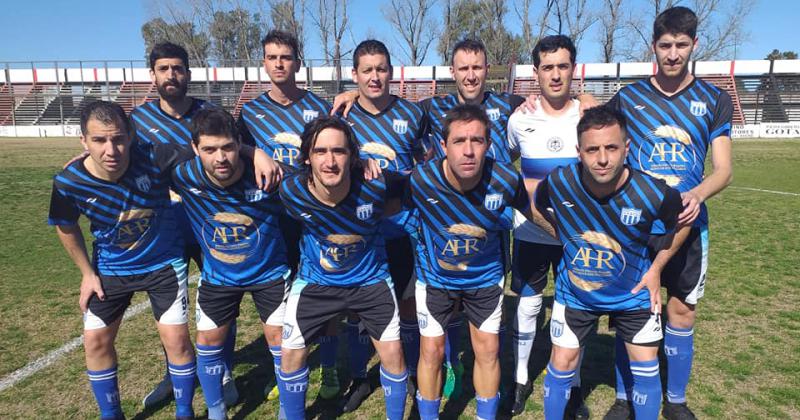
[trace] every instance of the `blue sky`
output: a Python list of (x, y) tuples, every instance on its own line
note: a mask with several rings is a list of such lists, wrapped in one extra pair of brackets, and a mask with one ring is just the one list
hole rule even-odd
[[(149, 18), (147, 3), (140, 1), (123, 1), (115, 2), (94, 0), (74, 1), (40, 0), (16, 1), (4, 8), (4, 21), (0, 28), (0, 62), (13, 61), (76, 60), (141, 60), (144, 56), (144, 45), (139, 28)], [(800, 47), (794, 36), (796, 21), (793, 13), (786, 13), (797, 8), (794, 0), (757, 1), (747, 21), (750, 37), (737, 51), (737, 59), (762, 59), (772, 49), (799, 51)], [(394, 61), (402, 62), (388, 25), (375, 1), (363, 0), (352, 0), (351, 6), (352, 36), (356, 41), (370, 35), (386, 41), (393, 52)], [(578, 60), (582, 62), (598, 61), (600, 47), (591, 39), (595, 36), (589, 33), (580, 46)], [(317, 58), (322, 56), (315, 33), (309, 29), (307, 58)], [(437, 54), (432, 49), (425, 64), (440, 64)], [(513, 21), (513, 13), (509, 13), (508, 21)]]

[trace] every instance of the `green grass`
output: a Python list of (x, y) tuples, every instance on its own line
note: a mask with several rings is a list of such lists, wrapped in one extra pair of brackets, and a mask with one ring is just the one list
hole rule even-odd
[[(800, 309), (800, 276), (796, 273), (800, 254), (800, 197), (745, 190), (740, 187), (800, 193), (800, 141), (741, 141), (734, 142), (734, 184), (709, 202), (711, 217), (711, 250), (706, 295), (699, 305), (694, 371), (689, 390), (690, 404), (699, 416), (710, 418), (800, 418)], [(81, 321), (77, 303), (79, 276), (46, 221), (52, 177), (67, 158), (81, 150), (76, 139), (0, 139), (0, 228), (4, 240), (0, 252), (0, 376), (4, 376), (81, 334)], [(82, 351), (76, 351), (44, 370), (0, 394), (3, 417), (92, 418), (98, 414), (85, 377)], [(163, 375), (163, 357), (150, 313), (133, 318), (121, 328), (118, 345), (123, 406), (128, 417), (167, 419), (173, 417), (173, 405), (142, 413), (140, 399)], [(274, 418), (278, 403), (263, 401), (263, 388), (273, 376), (254, 307), (246, 298), (239, 330), (236, 375), (242, 401), (228, 412), (231, 417)], [(603, 322), (588, 346), (583, 369), (583, 382), (594, 418), (600, 418), (613, 400), (612, 338)], [(540, 326), (531, 363), (531, 375), (536, 379), (534, 392), (521, 419), (542, 418), (541, 383), (550, 345), (545, 324)], [(445, 403), (445, 418), (474, 418), (474, 404), (468, 388), (463, 399)], [(331, 418), (336, 412), (333, 406), (315, 402), (319, 371), (314, 372), (309, 393), (309, 411), (317, 418)], [(383, 394), (375, 392), (360, 410), (344, 419), (382, 418)], [(505, 353), (503, 383), (511, 385), (511, 355)], [(199, 387), (194, 405), (198, 414), (206, 412)], [(508, 295), (506, 313), (512, 313), (517, 299)], [(342, 365), (346, 366), (346, 340), (341, 340)], [(465, 353), (468, 375), (472, 357)], [(311, 365), (316, 365), (317, 355), (312, 352)]]

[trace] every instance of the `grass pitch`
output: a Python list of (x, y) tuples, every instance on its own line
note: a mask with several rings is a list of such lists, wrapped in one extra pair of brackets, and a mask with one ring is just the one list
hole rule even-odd
[[(796, 170), (800, 155), (800, 141), (739, 141), (734, 142), (734, 180), (732, 186), (710, 201), (711, 248), (706, 295), (699, 305), (694, 370), (688, 394), (690, 405), (701, 418), (800, 418), (800, 308), (800, 278), (796, 269), (800, 256), (799, 196), (775, 194), (736, 188), (743, 187), (800, 194), (800, 173)], [(5, 236), (0, 251), (0, 378), (55, 349), (81, 333), (81, 317), (77, 306), (79, 274), (61, 247), (52, 228), (46, 225), (52, 177), (66, 160), (81, 150), (77, 139), (0, 139), (0, 230)], [(52, 365), (0, 394), (0, 411), (5, 418), (95, 418), (98, 412), (86, 379), (82, 351), (74, 351)], [(123, 409), (128, 417), (166, 419), (174, 417), (172, 403), (144, 413), (140, 401), (165, 371), (152, 316), (147, 312), (124, 323), (117, 341)], [(239, 326), (236, 377), (242, 400), (228, 412), (232, 418), (275, 418), (277, 402), (265, 402), (262, 396), (264, 387), (273, 377), (256, 312), (246, 298)], [(583, 387), (594, 418), (600, 418), (613, 400), (613, 339), (603, 322), (587, 348), (583, 369)], [(547, 332), (550, 309), (539, 327), (530, 368), (536, 386), (522, 419), (542, 418), (541, 384), (550, 346)], [(461, 399), (443, 403), (443, 418), (474, 418), (469, 353), (463, 355), (467, 368), (465, 393)], [(337, 413), (335, 405), (315, 400), (319, 378), (315, 370), (308, 395), (309, 414), (317, 418), (334, 418)], [(341, 417), (348, 419), (377, 419), (383, 417), (383, 397), (377, 390), (356, 413)], [(506, 340), (502, 384), (512, 387), (510, 343)], [(341, 339), (341, 380), (346, 379), (346, 339)], [(194, 401), (197, 415), (205, 414), (204, 402), (199, 387)], [(508, 312), (512, 314), (516, 299), (508, 295)], [(552, 288), (548, 290), (545, 303), (551, 305)], [(317, 357), (312, 351), (311, 366), (317, 365)]]

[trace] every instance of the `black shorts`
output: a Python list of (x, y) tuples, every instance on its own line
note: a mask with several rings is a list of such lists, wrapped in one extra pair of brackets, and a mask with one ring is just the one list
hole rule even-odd
[(417, 281), (415, 288), (415, 293), (417, 312), (417, 317), (421, 335), (428, 337), (438, 337), (444, 335), (444, 329), (448, 326), (460, 303), (469, 322), (482, 331), (495, 334), (499, 332), (502, 316), (503, 289), (501, 280), (497, 285), (482, 288), (459, 290), (436, 288)]
[(413, 246), (409, 236), (402, 236), (402, 237), (386, 240), (386, 250), (389, 269), (395, 293), (399, 302), (408, 298), (413, 298), (413, 289), (409, 287), (414, 273), (415, 262)]
[(239, 316), (242, 297), (246, 293), (250, 293), (262, 322), (268, 325), (282, 326), (285, 307), (285, 300), (287, 288), (287, 281), (280, 277), (280, 279), (258, 284), (245, 286), (223, 286), (200, 282), (197, 291), (196, 320), (198, 331), (204, 331), (211, 330), (227, 324)]
[(302, 232), (302, 224), (283, 213), (280, 214), (278, 224), (284, 241), (287, 253), (287, 263), (292, 272), (292, 276), (296, 275), (299, 264), (300, 256), (300, 244)]
[[(700, 228), (692, 227), (686, 240), (664, 268), (661, 278), (662, 286), (666, 287), (669, 295), (679, 298), (689, 304), (695, 305), (703, 297), (708, 263), (708, 227)], [(660, 246), (664, 246), (664, 241), (660, 239), (665, 237), (657, 236), (650, 243), (650, 251), (651, 259), (654, 258)]]
[(645, 346), (658, 346), (663, 336), (659, 314), (654, 314), (647, 310), (619, 311), (587, 311), (570, 308), (555, 301), (553, 308), (550, 326), (551, 341), (555, 345), (566, 348), (578, 348), (584, 346), (584, 341), (594, 327), (599, 317), (605, 314), (609, 315), (611, 320), (610, 324), (616, 329), (616, 333), (627, 343)]
[(184, 324), (188, 322), (187, 310), (188, 306), (187, 289), (188, 278), (186, 264), (181, 260), (177, 260), (149, 273), (125, 276), (99, 276), (105, 297), (102, 301), (94, 295), (89, 299), (88, 310), (84, 315), (84, 330), (104, 328), (120, 318), (128, 307), (135, 292), (146, 291), (149, 297), (154, 317), (156, 321), (163, 324), (176, 325)]
[(400, 339), (398, 308), (390, 279), (366, 286), (350, 287), (325, 286), (306, 282), (301, 279), (295, 279), (289, 292), (283, 326), (282, 347), (297, 349), (305, 348), (308, 343), (312, 343), (326, 326), (328, 321), (338, 316), (341, 312), (350, 311), (359, 316), (362, 324), (372, 338), (381, 341), (396, 341)]
[(552, 269), (554, 276), (564, 250), (559, 246), (534, 243), (518, 240), (514, 240), (512, 271), (512, 282), (511, 289), (520, 296), (534, 296), (542, 293), (547, 284), (547, 273)]

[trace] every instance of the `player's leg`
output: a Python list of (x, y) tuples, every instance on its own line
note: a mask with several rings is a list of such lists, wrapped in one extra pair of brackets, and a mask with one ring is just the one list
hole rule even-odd
[(386, 241), (386, 246), (390, 274), (395, 287), (394, 292), (399, 304), (400, 332), (404, 356), (409, 375), (408, 388), (409, 394), (413, 397), (415, 393), (415, 385), (416, 371), (419, 357), (420, 339), (419, 327), (417, 322), (413, 283), (415, 259), (411, 239), (407, 236)]
[(348, 301), (348, 307), (360, 316), (380, 358), (380, 380), (384, 394), (386, 418), (390, 420), (402, 420), (404, 416), (407, 393), (406, 389), (408, 374), (404, 360), (400, 338), (400, 328), (398, 307), (391, 280), (386, 280), (372, 285), (355, 288)]
[(339, 344), (339, 331), (340, 317), (338, 316), (330, 320), (318, 340), (319, 345), (318, 350), (320, 354), (321, 382), (319, 392), (319, 397), (325, 399), (331, 399), (337, 396), (341, 391), (336, 363)]
[(625, 343), (625, 351), (628, 355), (632, 376), (631, 401), (635, 418), (640, 419), (658, 419), (661, 403), (661, 385), (659, 373), (659, 364), (657, 355), (662, 336), (659, 314), (652, 314), (647, 310), (617, 312), (613, 314), (616, 333)]
[(694, 327), (696, 316), (696, 305), (703, 296), (708, 258), (708, 228), (693, 228), (684, 244), (666, 266), (662, 274), (662, 283), (666, 286), (669, 297), (666, 310), (667, 320), (664, 332), (664, 350), (667, 366), (667, 385), (666, 394), (667, 400), (664, 405), (664, 416), (669, 419), (695, 419), (694, 415), (687, 406), (686, 391), (691, 375), (694, 352)]
[(443, 326), (448, 325), (458, 300), (457, 294), (449, 291), (428, 286), (418, 280), (415, 284), (415, 295), (419, 327), (421, 335), (420, 344), (420, 356), (417, 371), (417, 393), (416, 397), (419, 414), (422, 420), (438, 418), (441, 399), (442, 381), (441, 369), (445, 354), (445, 332)]
[[(270, 390), (274, 390), (274, 397), (270, 391), (267, 395), (267, 400), (273, 400), (278, 398), (279, 394), (279, 385), (277, 384), (281, 362), (281, 342), (282, 328), (286, 306), (285, 299), (288, 291), (286, 287), (288, 283), (285, 278), (281, 278), (262, 284), (250, 286), (246, 288), (251, 294), (256, 308), (262, 323), (265, 338), (269, 352), (272, 356), (276, 385), (269, 384), (266, 389)], [(288, 271), (285, 276), (288, 277)]]
[(355, 411), (373, 390), (367, 378), (368, 363), (372, 353), (372, 345), (369, 336), (360, 319), (356, 314), (350, 313), (348, 316), (347, 326), (348, 342), (348, 352), (351, 383), (344, 396), (344, 403), (343, 410), (345, 413)]
[(311, 343), (330, 320), (334, 318), (346, 308), (345, 296), (348, 291), (344, 288), (322, 286), (308, 283), (304, 280), (296, 278), (292, 284), (286, 304), (281, 337), (281, 367), (278, 378), (280, 389), (280, 402), (286, 418), (290, 420), (305, 418), (305, 403), (309, 372), (307, 364), (307, 343)]
[(478, 417), (482, 419), (494, 419), (499, 405), (500, 370), (499, 349), (499, 332), (502, 319), (503, 285), (502, 278), (498, 285), (476, 289), (462, 291), (462, 301), (465, 314), (469, 322), (470, 334), (474, 357), (473, 382), (476, 394), (477, 405), (476, 410)]
[[(93, 305), (93, 301), (101, 302), (95, 297), (91, 297), (89, 310), (84, 317), (84, 344), (87, 375), (100, 412), (100, 419), (113, 419), (124, 418), (120, 403), (117, 373), (117, 358), (114, 343), (122, 318), (122, 313), (127, 304), (123, 307), (121, 312), (112, 320), (106, 316), (111, 316), (111, 312), (106, 312), (99, 309), (101, 305)], [(108, 294), (108, 288), (104, 288), (107, 294), (107, 303), (111, 303)], [(102, 305), (109, 309), (111, 305)], [(106, 321), (101, 320), (106, 317)]]
[(594, 326), (599, 314), (594, 312), (575, 310), (558, 302), (554, 302), (550, 325), (550, 334), (553, 345), (543, 387), (545, 418), (563, 420), (566, 407), (571, 395), (573, 381), (579, 367), (581, 348), (586, 337)]

